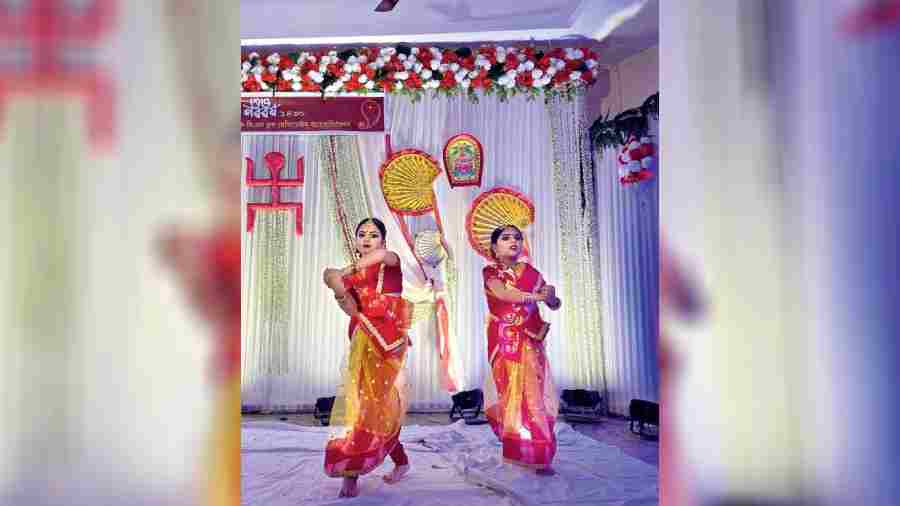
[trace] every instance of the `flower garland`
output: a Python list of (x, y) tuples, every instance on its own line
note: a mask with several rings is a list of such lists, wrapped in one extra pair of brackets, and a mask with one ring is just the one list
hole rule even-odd
[(532, 98), (542, 94), (546, 97), (559, 96), (570, 98), (595, 83), (598, 72), (597, 54), (587, 48), (557, 48), (546, 51), (530, 47), (485, 46), (475, 49), (465, 47), (453, 49), (399, 45), (395, 47), (364, 47), (356, 49), (293, 52), (288, 54), (273, 53), (263, 56), (254, 51), (241, 59), (241, 89), (246, 92), (275, 91), (298, 91), (334, 94), (343, 93), (363, 95), (374, 92), (406, 95), (417, 101), (426, 91), (450, 96), (462, 94), (477, 102), (479, 92), (488, 95), (497, 94), (502, 100), (521, 93)]
[(636, 136), (631, 136), (619, 152), (618, 156), (620, 183), (623, 185), (632, 184), (648, 180), (653, 178), (653, 172), (650, 170), (653, 162), (653, 156), (655, 152), (654, 147), (649, 137), (641, 137), (639, 141)]
[(639, 138), (646, 137), (649, 127), (648, 119), (652, 116), (657, 118), (659, 114), (659, 92), (647, 98), (640, 107), (626, 110), (610, 119), (608, 114), (597, 119), (590, 128), (590, 138), (595, 148), (617, 147), (629, 144), (632, 137)]

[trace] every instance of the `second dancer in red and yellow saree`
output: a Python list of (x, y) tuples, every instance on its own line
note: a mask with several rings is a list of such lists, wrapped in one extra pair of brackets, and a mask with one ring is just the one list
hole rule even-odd
[(383, 478), (389, 483), (399, 480), (409, 469), (408, 459), (398, 439), (407, 403), (403, 369), (406, 351), (410, 343), (407, 333), (412, 317), (412, 305), (402, 298), (402, 273), (398, 256), (384, 247), (385, 227), (381, 221), (371, 218), (361, 222), (356, 229), (356, 247), (361, 259), (344, 270), (331, 269), (325, 270), (325, 282), (334, 292), (339, 305), (351, 318), (349, 329), (350, 348), (342, 369), (342, 379), (331, 414), (332, 433), (326, 447), (324, 467), (328, 476), (345, 478), (340, 497), (352, 497), (358, 494), (357, 478), (374, 470), (389, 454), (396, 467)]
[(534, 469), (541, 474), (553, 474), (552, 463), (556, 450), (554, 427), (558, 409), (558, 400), (544, 349), (544, 340), (550, 327), (541, 317), (537, 303), (544, 303), (553, 311), (562, 306), (553, 286), (546, 284), (540, 272), (527, 263), (517, 262), (522, 249), (522, 232), (513, 225), (496, 229), (491, 238), (491, 249), (497, 262), (483, 269), (484, 285), (489, 310), (487, 330), (489, 362), (492, 374), (488, 379), (485, 394), (486, 414), (491, 427), (502, 443), (502, 451), (505, 461)]

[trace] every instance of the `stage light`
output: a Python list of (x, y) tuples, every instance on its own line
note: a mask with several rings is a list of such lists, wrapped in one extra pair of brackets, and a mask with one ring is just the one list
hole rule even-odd
[(335, 401), (335, 397), (327, 397), (323, 398), (318, 398), (315, 405), (313, 416), (324, 426), (328, 426), (330, 421), (331, 412)]
[(561, 397), (562, 403), (560, 411), (566, 421), (573, 422), (592, 423), (599, 422), (603, 414), (602, 409), (602, 397), (598, 391), (592, 391), (581, 389), (574, 389), (572, 390), (563, 390)]
[[(644, 436), (657, 436), (659, 424), (659, 404), (649, 401), (636, 399), (632, 399), (629, 406), (629, 414), (630, 430), (634, 433)], [(656, 434), (649, 434), (644, 432), (645, 425), (650, 425), (656, 428)], [(638, 423), (638, 431), (635, 431), (635, 423)]]
[(449, 415), (452, 422), (462, 418), (469, 425), (475, 425), (487, 423), (485, 419), (479, 418), (482, 412), (484, 403), (483, 392), (478, 389), (458, 393), (452, 396), (453, 407), (452, 407)]

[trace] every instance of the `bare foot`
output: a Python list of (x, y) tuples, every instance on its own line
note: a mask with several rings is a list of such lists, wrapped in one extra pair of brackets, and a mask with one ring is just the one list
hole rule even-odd
[(546, 468), (538, 469), (536, 470), (536, 474), (546, 476), (552, 476), (556, 474), (556, 472), (552, 467), (548, 467)]
[(359, 491), (356, 477), (344, 477), (343, 480), (343, 485), (339, 494), (339, 497), (355, 497), (358, 495)]
[(411, 466), (407, 465), (400, 465), (396, 466), (387, 474), (382, 477), (385, 482), (390, 484), (395, 483), (403, 478), (408, 472)]

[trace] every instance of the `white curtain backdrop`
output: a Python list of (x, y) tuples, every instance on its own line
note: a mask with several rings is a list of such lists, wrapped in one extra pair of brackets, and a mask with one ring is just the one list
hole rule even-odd
[[(331, 187), (316, 156), (314, 135), (243, 135), (243, 153), (262, 167), (262, 156), (271, 150), (284, 152), (291, 172), (297, 156), (305, 156), (305, 186), (289, 198), (304, 202), (303, 236), (295, 237), (293, 217), (285, 212), (285, 219), (262, 219), (259, 212), (254, 234), (245, 234), (242, 369), (242, 404), (269, 410), (309, 409), (317, 398), (334, 395), (339, 378), (338, 367), (347, 345), (346, 320), (321, 282), (323, 268), (344, 264), (341, 240), (328, 204)], [(486, 306), (482, 286), (481, 269), (486, 263), (468, 244), (463, 221), (476, 195), (498, 186), (507, 186), (528, 196), (535, 203), (536, 223), (527, 231), (534, 264), (552, 284), (562, 285), (561, 242), (553, 180), (553, 151), (549, 112), (543, 101), (516, 97), (504, 103), (493, 97), (484, 97), (475, 105), (460, 97), (425, 99), (415, 103), (404, 97), (386, 97), (386, 120), (394, 151), (416, 147), (440, 160), (445, 140), (458, 133), (472, 133), (483, 144), (485, 168), (481, 187), (451, 188), (444, 173), (433, 184), (456, 276), (451, 318), (451, 371), (459, 390), (481, 388), (488, 374), (485, 327)], [(600, 328), (590, 344), (583, 336), (572, 336), (561, 313), (542, 308), (545, 318), (553, 324), (546, 346), (556, 387), (602, 389), (604, 375), (617, 396), (609, 406), (620, 413), (621, 400), (637, 391), (642, 398), (656, 398), (655, 345), (645, 323), (638, 345), (634, 336), (618, 329), (615, 343), (607, 343), (609, 331)], [(602, 285), (603, 290), (630, 290), (630, 300), (614, 294), (601, 296), (602, 320), (625, 328), (625, 319), (614, 311), (631, 311), (638, 320), (652, 306), (641, 299), (658, 293), (639, 279), (614, 278), (618, 272), (610, 263), (626, 261), (619, 252), (627, 246), (604, 244), (609, 241), (649, 241), (640, 251), (656, 251), (655, 228), (641, 236), (612, 233), (604, 209), (612, 199), (624, 198), (620, 188), (597, 176), (597, 191)], [(425, 280), (381, 194), (378, 171), (385, 158), (385, 137), (380, 134), (357, 134), (362, 188), (373, 214), (387, 224), (388, 247), (399, 254), (403, 263), (405, 291), (427, 291)], [(410, 332), (413, 340), (407, 363), (412, 409), (446, 409), (451, 405), (450, 394), (442, 389), (435, 318), (421, 317)], [(273, 270), (262, 253), (277, 256), (280, 233), (287, 257), (288, 312), (282, 327), (261, 317), (266, 294), (258, 293), (262, 274)], [(427, 216), (407, 220), (412, 234), (437, 227), (433, 219)], [(244, 202), (265, 200), (263, 190), (244, 191)], [(600, 353), (601, 346), (607, 360), (582, 360), (586, 354)], [(646, 199), (655, 207), (655, 193)], [(587, 362), (596, 370), (583, 370)], [(614, 299), (618, 309), (608, 307)]]
[[(656, 178), (642, 183), (623, 187), (619, 181), (616, 150), (609, 148), (594, 153), (596, 161), (595, 178), (597, 197), (598, 234), (601, 259), (601, 285), (604, 296), (603, 305), (605, 367), (610, 411), (626, 415), (629, 401), (634, 398), (658, 401), (659, 383), (657, 352), (659, 274), (658, 267), (659, 253), (658, 162), (654, 168)], [(650, 120), (650, 134), (658, 149), (658, 121)]]

